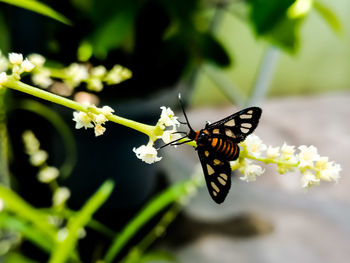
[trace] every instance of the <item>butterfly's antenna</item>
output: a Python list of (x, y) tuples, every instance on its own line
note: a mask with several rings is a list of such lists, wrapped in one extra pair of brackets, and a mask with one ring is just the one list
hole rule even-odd
[(169, 145), (171, 145), (175, 142), (180, 141), (180, 140), (185, 138), (188, 136), (186, 135), (182, 137), (173, 141), (161, 146), (161, 148), (160, 146), (157, 150), (161, 149)]
[(190, 139), (185, 141), (172, 144), (172, 146), (174, 146), (181, 145), (192, 141), (194, 141)]
[(171, 133), (173, 134), (187, 134), (187, 132), (181, 131), (177, 131), (175, 132)]
[(180, 102), (181, 107), (186, 120), (186, 122), (191, 131), (193, 131), (193, 130), (189, 122), (186, 114), (184, 108), (181, 98), (181, 94), (179, 93), (178, 97)]

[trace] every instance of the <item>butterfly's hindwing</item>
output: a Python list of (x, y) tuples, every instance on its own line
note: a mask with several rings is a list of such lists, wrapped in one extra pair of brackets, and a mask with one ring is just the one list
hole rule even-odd
[(207, 125), (206, 128), (208, 131), (214, 134), (219, 134), (229, 138), (234, 141), (232, 142), (238, 143), (242, 141), (250, 134), (254, 131), (257, 126), (262, 112), (260, 108), (256, 107), (249, 107), (251, 108), (244, 109), (217, 122)]
[(218, 156), (215, 152), (211, 151), (205, 147), (200, 147), (200, 145), (197, 149), (200, 160), (203, 170), (208, 190), (213, 200), (218, 204), (222, 203), (225, 199), (230, 189), (231, 185), (231, 170), (229, 161), (225, 160)]

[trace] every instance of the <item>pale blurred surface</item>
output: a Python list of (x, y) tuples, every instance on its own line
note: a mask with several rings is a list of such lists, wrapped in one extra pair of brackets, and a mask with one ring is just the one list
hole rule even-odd
[[(206, 188), (202, 188), (185, 209), (185, 215), (191, 222), (191, 226), (182, 227), (181, 223), (174, 227), (176, 232), (186, 231), (185, 236), (195, 232), (197, 237), (188, 242), (176, 239), (163, 247), (175, 254), (179, 262), (265, 262), (269, 263), (280, 262), (312, 262), (319, 263), (334, 262), (345, 263), (350, 261), (350, 180), (348, 173), (350, 166), (350, 93), (338, 93), (319, 96), (297, 97), (269, 100), (262, 105), (263, 115), (256, 133), (267, 145), (280, 146), (285, 142), (292, 145), (313, 145), (317, 147), (321, 156), (327, 156), (342, 166), (341, 179), (338, 184), (323, 182), (318, 187), (314, 187), (307, 191), (301, 188), (300, 174), (294, 173), (279, 175), (273, 165), (266, 166), (266, 173), (255, 182), (248, 183), (235, 179), (231, 190), (225, 202), (221, 205), (217, 205), (211, 200)], [(199, 162), (196, 152), (188, 146), (182, 146), (175, 149), (168, 149), (164, 159), (172, 181), (183, 179), (191, 173)], [(203, 127), (206, 120), (215, 121), (238, 110), (231, 107), (217, 108), (203, 108), (188, 112), (191, 124), (197, 129)], [(234, 234), (235, 220), (243, 215), (251, 215), (256, 221), (257, 234), (245, 237)], [(264, 230), (272, 228), (272, 232)]]

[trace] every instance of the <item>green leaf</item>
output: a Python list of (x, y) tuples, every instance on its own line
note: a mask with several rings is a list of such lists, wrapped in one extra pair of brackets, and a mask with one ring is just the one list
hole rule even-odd
[(335, 14), (335, 13), (326, 6), (319, 2), (314, 1), (314, 8), (323, 18), (336, 33), (341, 33), (342, 31), (342, 27), (340, 22)]
[(272, 44), (277, 46), (291, 53), (295, 53), (298, 51), (300, 42), (299, 41), (299, 28), (303, 19), (304, 18), (300, 18), (292, 19), (284, 18), (276, 27), (267, 34), (265, 35), (266, 37)]
[(71, 25), (71, 24), (70, 20), (65, 17), (48, 6), (42, 3), (35, 0), (0, 0), (0, 2), (2, 2), (32, 11), (51, 18), (63, 23), (67, 25)]
[(190, 189), (196, 188), (200, 184), (204, 183), (203, 180), (199, 181), (195, 176), (189, 180), (178, 183), (174, 185), (162, 192), (156, 196), (147, 204), (142, 209), (123, 229), (121, 233), (115, 238), (112, 244), (107, 251), (104, 260), (107, 263), (112, 262), (119, 253), (134, 235), (151, 219), (158, 213), (167, 206), (172, 203), (190, 194)]
[(53, 251), (54, 246), (53, 245), (53, 241), (52, 239), (48, 239), (46, 235), (45, 235), (40, 231), (36, 228), (26, 222), (22, 219), (21, 218), (10, 215), (4, 212), (0, 213), (0, 229), (4, 229), (16, 231), (20, 233), (24, 236), (24, 238), (28, 240), (39, 247), (43, 250), (47, 252), (49, 252)]
[(4, 11), (6, 10), (0, 10), (0, 36), (2, 36), (0, 39), (0, 52), (2, 51), (3, 54), (7, 53), (10, 49), (10, 30), (8, 26), (7, 25), (5, 16)]
[(38, 263), (38, 261), (34, 261), (34, 260), (28, 258), (21, 254), (13, 252), (10, 252), (9, 255), (6, 256), (6, 258), (5, 262), (8, 263)]
[(221, 43), (216, 39), (209, 33), (203, 33), (199, 35), (199, 48), (204, 59), (206, 59), (218, 65), (219, 66), (226, 66), (230, 65), (230, 58)]
[[(253, 23), (253, 26), (258, 36), (263, 37), (269, 41), (270, 43), (283, 49), (291, 53), (297, 53), (299, 46), (299, 30), (301, 23), (309, 12), (310, 8), (303, 10), (298, 10), (299, 5), (296, 5), (296, 0), (272, 0), (268, 1), (260, 0), (250, 0), (251, 8), (251, 19)], [(305, 4), (311, 4), (305, 6), (309, 7), (312, 4), (307, 1)], [(297, 13), (298, 11), (302, 13)]]
[(55, 227), (47, 222), (47, 215), (41, 212), (33, 207), (13, 191), (7, 188), (0, 184), (0, 198), (4, 201), (6, 205), (6, 209), (16, 214), (20, 217), (30, 222), (40, 231), (48, 238), (52, 240), (56, 240), (56, 234), (57, 232)]
[(99, 25), (92, 36), (90, 38), (90, 43), (93, 50), (93, 54), (97, 57), (101, 59), (105, 58), (110, 50), (120, 47), (132, 34), (134, 25), (134, 21), (136, 14), (135, 6), (131, 5), (125, 5), (119, 10)]
[(250, 13), (250, 18), (256, 31), (258, 35), (266, 33), (271, 30), (283, 19), (286, 14), (286, 12), (291, 5), (296, 1), (294, 0), (249, 0), (251, 6)]
[(100, 187), (92, 197), (88, 200), (77, 214), (69, 219), (67, 226), (68, 233), (63, 241), (57, 243), (54, 253), (51, 254), (50, 263), (57, 263), (66, 262), (68, 258), (74, 250), (78, 240), (78, 236), (79, 232), (90, 220), (97, 209), (105, 202), (112, 192), (114, 185), (113, 181), (108, 180)]

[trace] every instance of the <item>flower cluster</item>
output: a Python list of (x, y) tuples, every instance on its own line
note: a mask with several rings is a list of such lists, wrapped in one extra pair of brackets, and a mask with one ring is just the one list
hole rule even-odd
[[(44, 67), (42, 63), (39, 67), (39, 64), (33, 72), (32, 79), (33, 83), (37, 85), (42, 88), (47, 88), (54, 83), (53, 78), (58, 79), (62, 79), (68, 88), (73, 89), (83, 83), (86, 83), (88, 90), (92, 91), (99, 92), (103, 90), (103, 83), (110, 85), (117, 84), (130, 78), (131, 78), (132, 74), (130, 70), (119, 65), (115, 65), (109, 72), (103, 65), (93, 67), (87, 64), (72, 63), (68, 67), (61, 69), (56, 69)], [(39, 58), (40, 55), (35, 54), (33, 58)]]
[(22, 134), (23, 143), (25, 147), (25, 151), (29, 156), (29, 160), (32, 165), (39, 168), (37, 177), (40, 182), (48, 184), (55, 182), (53, 185), (55, 189), (54, 190), (52, 201), (55, 207), (59, 207), (64, 205), (70, 196), (70, 192), (68, 188), (64, 187), (58, 187), (56, 181), (59, 175), (59, 171), (56, 167), (48, 166), (46, 162), (48, 158), (48, 153), (40, 148), (40, 143), (32, 131), (28, 130)]
[(22, 54), (16, 53), (10, 53), (8, 59), (4, 56), (2, 54), (0, 50), (0, 87), (4, 85), (7, 81), (8, 79), (7, 71), (10, 67), (12, 70), (12, 74), (15, 78), (19, 80), (20, 79), (20, 75), (24, 72), (30, 72), (34, 69), (35, 65), (28, 60), (28, 58), (24, 59)]
[(318, 153), (316, 147), (302, 145), (298, 147), (299, 152), (296, 153), (295, 146), (284, 144), (280, 147), (265, 146), (257, 135), (250, 135), (240, 145), (242, 149), (239, 159), (232, 163), (232, 167), (239, 170), (244, 176), (239, 179), (249, 182), (255, 181), (257, 176), (263, 174), (264, 170), (262, 167), (254, 163), (250, 159), (260, 161), (266, 163), (273, 163), (277, 164), (277, 170), (281, 175), (288, 171), (299, 170), (303, 176), (301, 179), (301, 184), (304, 189), (319, 184), (321, 180), (326, 181), (333, 181), (337, 182), (340, 178), (341, 165), (328, 161), (328, 157), (321, 157)]
[[(161, 107), (161, 111), (162, 109), (161, 115), (157, 123), (156, 127), (159, 127), (160, 135), (156, 139), (162, 139), (166, 144), (179, 138), (179, 134), (176, 133), (176, 129), (180, 124), (171, 108), (163, 106)], [(157, 156), (157, 149), (153, 147), (154, 141), (150, 140), (147, 145), (142, 145), (137, 148), (132, 148), (138, 158), (145, 162), (149, 164), (160, 161), (163, 158)], [(167, 129), (168, 126), (171, 129)]]
[(73, 63), (67, 67), (59, 69), (55, 68), (50, 68), (45, 66), (46, 58), (39, 54), (32, 54), (24, 59), (22, 54), (18, 53), (10, 53), (7, 59), (1, 52), (0, 50), (0, 86), (6, 82), (8, 76), (6, 73), (10, 67), (12, 70), (12, 75), (18, 80), (19, 80), (23, 72), (31, 72), (32, 83), (44, 89), (46, 89), (55, 83), (55, 79), (59, 79), (63, 81), (66, 87), (73, 89), (82, 83), (86, 83), (88, 90), (99, 92), (103, 89), (103, 83), (110, 85), (117, 84), (132, 77), (132, 74), (130, 70), (120, 65), (116, 65), (109, 71), (102, 65), (94, 67), (88, 64)]
[(102, 108), (98, 108), (94, 106), (89, 107), (93, 108), (98, 111), (98, 114), (97, 114), (90, 112), (73, 112), (73, 119), (76, 123), (75, 129), (79, 129), (84, 127), (85, 129), (90, 128), (94, 128), (95, 136), (99, 136), (103, 134), (104, 133), (106, 129), (103, 125), (108, 121), (107, 117), (112, 115), (114, 111), (111, 107), (107, 106), (103, 106)]

